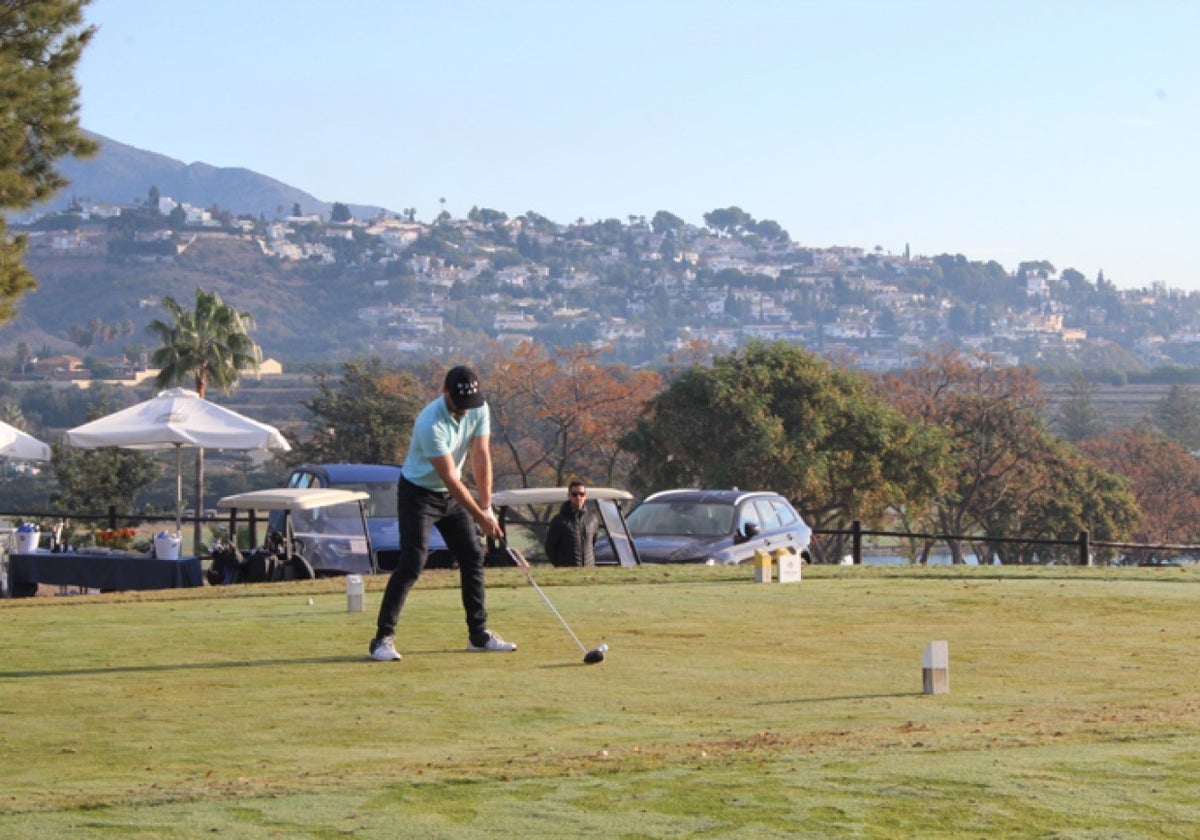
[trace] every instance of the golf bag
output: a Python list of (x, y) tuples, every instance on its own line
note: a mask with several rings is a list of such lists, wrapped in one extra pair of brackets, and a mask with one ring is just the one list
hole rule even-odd
[(222, 543), (212, 549), (212, 565), (207, 574), (208, 581), (213, 586), (237, 583), (257, 583), (293, 580), (310, 580), (315, 578), (314, 570), (305, 558), (299, 554), (288, 555), (284, 539), (276, 531), (267, 535), (265, 545), (242, 554), (232, 543)]
[(211, 550), (212, 559), (210, 567), (206, 574), (207, 582), (213, 586), (227, 585), (245, 580), (246, 561), (243, 555), (232, 543), (222, 542), (215, 545)]

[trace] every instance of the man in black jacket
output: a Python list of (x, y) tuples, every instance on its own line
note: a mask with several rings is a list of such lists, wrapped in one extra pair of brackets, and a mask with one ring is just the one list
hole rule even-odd
[(581, 481), (575, 480), (570, 483), (568, 490), (568, 501), (564, 502), (560, 510), (550, 521), (545, 546), (547, 557), (553, 566), (595, 566), (594, 545), (598, 526), (595, 518), (586, 509), (586, 485)]

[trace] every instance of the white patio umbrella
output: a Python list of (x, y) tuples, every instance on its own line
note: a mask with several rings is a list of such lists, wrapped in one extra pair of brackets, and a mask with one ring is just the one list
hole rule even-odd
[(176, 449), (177, 494), (176, 513), (177, 528), (181, 528), (182, 489), (181, 450), (187, 448), (289, 451), (290, 446), (279, 430), (202, 398), (194, 391), (182, 388), (173, 388), (161, 392), (154, 398), (74, 428), (65, 434), (67, 444), (82, 448), (116, 447), (145, 450)]
[(47, 444), (20, 430), (0, 420), (0, 456), (18, 460), (46, 461), (51, 459), (51, 449)]

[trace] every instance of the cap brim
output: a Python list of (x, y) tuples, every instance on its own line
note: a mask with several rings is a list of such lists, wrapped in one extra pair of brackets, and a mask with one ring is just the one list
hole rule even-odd
[(457, 409), (464, 410), (478, 408), (484, 404), (485, 400), (482, 394), (477, 393), (466, 396), (460, 399), (454, 399), (452, 396), (452, 401)]

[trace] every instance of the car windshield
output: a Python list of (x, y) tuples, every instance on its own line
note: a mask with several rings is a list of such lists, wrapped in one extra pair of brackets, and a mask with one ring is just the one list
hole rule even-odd
[[(340, 482), (333, 485), (340, 489), (366, 492), (371, 497), (364, 502), (366, 508), (367, 516), (372, 519), (379, 518), (393, 520), (397, 517), (397, 498), (396, 485), (392, 483)], [(334, 515), (339, 516), (349, 515), (357, 517), (358, 513), (356, 506), (339, 506), (339, 511)]]
[(682, 535), (697, 536), (720, 536), (732, 532), (733, 507), (726, 504), (699, 503), (663, 500), (645, 502), (631, 512), (627, 520), (630, 532), (634, 536)]

